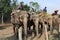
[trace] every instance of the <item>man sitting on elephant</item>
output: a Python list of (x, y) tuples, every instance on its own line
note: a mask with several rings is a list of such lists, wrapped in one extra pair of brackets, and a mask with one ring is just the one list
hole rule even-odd
[(46, 6), (43, 10), (43, 12), (47, 12), (47, 8)]
[(18, 8), (19, 10), (23, 10), (23, 4), (21, 2)]
[(21, 10), (23, 10), (23, 4), (21, 2), (20, 5), (19, 4), (17, 12), (20, 13)]
[(52, 17), (53, 15), (57, 15), (58, 14), (58, 10), (55, 10), (53, 14), (52, 13)]
[(47, 8), (46, 6), (43, 10), (43, 13), (45, 17), (47, 14)]

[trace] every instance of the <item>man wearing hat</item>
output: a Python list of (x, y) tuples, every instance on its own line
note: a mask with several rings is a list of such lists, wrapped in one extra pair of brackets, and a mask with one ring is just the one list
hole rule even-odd
[(51, 15), (57, 15), (58, 14), (58, 10), (55, 10), (53, 14)]

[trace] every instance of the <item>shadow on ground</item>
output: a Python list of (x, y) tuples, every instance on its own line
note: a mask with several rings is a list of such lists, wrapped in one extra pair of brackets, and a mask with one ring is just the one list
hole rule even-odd
[(0, 30), (6, 29), (4, 27), (0, 27)]
[(5, 38), (0, 38), (0, 40), (18, 40), (14, 34), (13, 36)]

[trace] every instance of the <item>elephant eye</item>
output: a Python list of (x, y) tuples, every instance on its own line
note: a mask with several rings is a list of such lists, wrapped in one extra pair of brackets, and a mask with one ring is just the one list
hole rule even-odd
[(11, 14), (14, 15), (14, 14), (15, 13)]

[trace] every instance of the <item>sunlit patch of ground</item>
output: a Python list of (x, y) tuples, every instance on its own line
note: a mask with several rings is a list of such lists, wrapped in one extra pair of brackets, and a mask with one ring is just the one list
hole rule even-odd
[(12, 25), (8, 24), (9, 25), (1, 24), (0, 25), (0, 40), (17, 40), (17, 39), (13, 32), (13, 28)]
[[(13, 27), (11, 26), (9, 27), (1, 27), (0, 30), (0, 40), (18, 40), (16, 36), (14, 35), (11, 36), (11, 35), (10, 36), (10, 37), (6, 37), (7, 34), (9, 36), (8, 34), (14, 34), (13, 33)], [(32, 35), (28, 34), (27, 40), (32, 40), (30, 39), (35, 40), (45, 40), (44, 36), (46, 35), (42, 34), (42, 36), (40, 32), (38, 36), (34, 36), (33, 32)], [(54, 30), (53, 35), (51, 35), (49, 36), (49, 40), (60, 40), (60, 37), (59, 39), (58, 34), (56, 30)], [(28, 32), (28, 33), (32, 31), (33, 30), (29, 31)], [(5, 29), (6, 29), (6, 30), (5, 31)], [(40, 30), (39, 29), (39, 31), (40, 31)], [(41, 35), (41, 36), (40, 37), (40, 35)], [(5, 37), (5, 38), (4, 39), (4, 37)]]
[(49, 40), (60, 40), (59, 34), (58, 34), (56, 30), (54, 30), (53, 35), (52, 34), (49, 38)]

